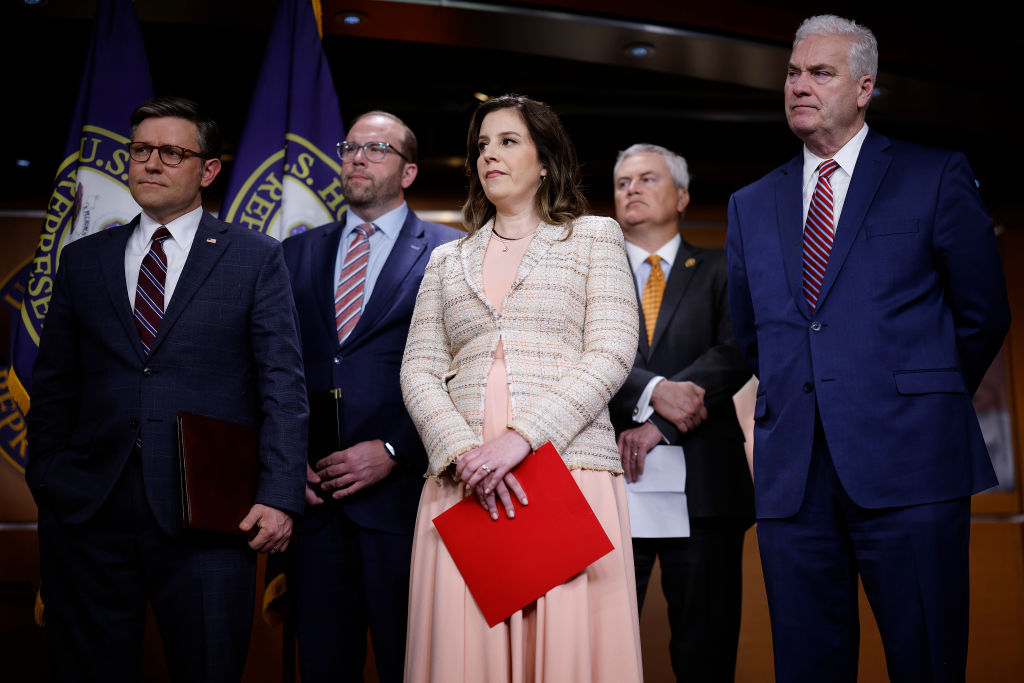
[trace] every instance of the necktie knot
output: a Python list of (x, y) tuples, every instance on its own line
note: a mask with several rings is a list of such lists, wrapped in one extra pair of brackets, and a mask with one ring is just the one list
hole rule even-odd
[(171, 234), (166, 226), (162, 226), (156, 230), (151, 240), (155, 243), (161, 244), (168, 239), (171, 238)]
[(831, 175), (839, 168), (839, 164), (832, 158), (821, 163), (818, 168), (818, 174), (821, 179), (830, 180)]
[(363, 223), (355, 228), (356, 232), (360, 234), (357, 237), (357, 242), (360, 237), (363, 239), (367, 239), (376, 231), (377, 227), (372, 223)]

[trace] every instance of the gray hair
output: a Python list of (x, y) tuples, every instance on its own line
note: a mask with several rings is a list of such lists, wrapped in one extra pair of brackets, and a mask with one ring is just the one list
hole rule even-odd
[(833, 15), (817, 15), (804, 20), (797, 30), (793, 46), (812, 35), (841, 36), (851, 39), (851, 45), (847, 58), (849, 69), (853, 78), (859, 78), (864, 75), (870, 75), (877, 81), (878, 59), (878, 50), (876, 38), (870, 29), (851, 20)]
[(658, 154), (664, 157), (675, 186), (688, 191), (690, 176), (685, 158), (661, 146), (647, 143), (637, 143), (618, 153), (612, 176), (617, 175), (619, 167), (629, 157), (637, 154), (646, 153)]

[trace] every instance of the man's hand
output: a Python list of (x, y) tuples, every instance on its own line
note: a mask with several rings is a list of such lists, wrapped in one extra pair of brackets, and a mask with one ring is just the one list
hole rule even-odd
[(317, 463), (315, 475), (319, 477), (321, 490), (331, 493), (333, 499), (342, 499), (382, 480), (397, 467), (396, 461), (391, 458), (381, 439), (357, 443), (348, 449), (334, 452)]
[(249, 541), (250, 547), (259, 552), (271, 553), (282, 552), (287, 549), (291, 538), (293, 524), (291, 516), (282, 510), (261, 504), (254, 504), (249, 512), (238, 526), (244, 532), (249, 533), (255, 529), (258, 533)]
[(307, 477), (305, 491), (305, 500), (308, 506), (316, 506), (322, 504), (324, 501), (319, 495), (321, 480), (319, 476), (313, 470), (307, 462), (306, 469), (306, 473)]
[(662, 441), (662, 435), (655, 425), (648, 421), (636, 427), (623, 431), (618, 438), (618, 448), (627, 482), (635, 482), (643, 474), (645, 458), (648, 452)]
[(651, 405), (657, 413), (674, 424), (681, 432), (685, 433), (693, 430), (701, 424), (707, 417), (707, 411), (704, 405), (705, 389), (689, 381), (676, 382), (665, 380), (658, 383), (654, 388), (651, 399)]

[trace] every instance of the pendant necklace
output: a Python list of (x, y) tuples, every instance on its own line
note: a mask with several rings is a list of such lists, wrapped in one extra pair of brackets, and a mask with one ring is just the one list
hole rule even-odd
[(513, 238), (506, 237), (498, 233), (497, 230), (492, 227), (492, 234), (502, 242), (502, 252), (508, 252), (508, 243), (524, 239), (524, 238), (532, 236), (537, 230), (519, 237)]

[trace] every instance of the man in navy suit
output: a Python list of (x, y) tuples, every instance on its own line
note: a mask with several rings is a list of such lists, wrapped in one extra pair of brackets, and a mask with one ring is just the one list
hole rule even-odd
[[(403, 674), (413, 528), (427, 457), (401, 397), (399, 369), (415, 300), (429, 255), (435, 247), (462, 235), (456, 229), (419, 220), (405, 202), (404, 193), (417, 176), (417, 143), (414, 133), (396, 116), (375, 110), (357, 118), (338, 150), (342, 160), (341, 185), (349, 206), (345, 219), (285, 240), (284, 249), (300, 321), (306, 382), (313, 397), (340, 388), (342, 433), (340, 450), (310, 451), (306, 495), (308, 514), (297, 526), (291, 589), (294, 593), (300, 669), (304, 683), (361, 681), (366, 657), (366, 634), (369, 627), (379, 679), (385, 683), (400, 682)], [(334, 430), (334, 424), (310, 424), (310, 446), (324, 442), (322, 431)]]
[(1009, 307), (992, 225), (964, 156), (887, 138), (865, 126), (865, 112), (876, 84), (877, 46), (871, 31), (848, 20), (826, 15), (805, 20), (797, 33), (785, 83), (785, 108), (790, 127), (804, 143), (803, 154), (731, 197), (727, 246), (730, 302), (737, 340), (760, 380), (755, 409), (754, 470), (758, 534), (772, 622), (777, 681), (855, 681), (858, 658), (858, 573), (879, 625), (891, 681), (964, 681), (968, 630), (970, 495), (997, 483), (970, 400), (1009, 328)]
[[(202, 192), (220, 172), (220, 137), (216, 124), (187, 99), (157, 98), (142, 104), (132, 115), (128, 189), (144, 211), (128, 224), (84, 238), (64, 248), (35, 365), (26, 477), (38, 505), (42, 587), (52, 675), (55, 681), (136, 681), (140, 668), (146, 602), (150, 602), (161, 632), (167, 665), (173, 681), (238, 682), (245, 666), (253, 608), (256, 554), (286, 549), (291, 535), (293, 515), (303, 511), (303, 475), (307, 409), (294, 307), (281, 247), (274, 239), (218, 221), (202, 210)], [(238, 538), (183, 530), (176, 416), (180, 410), (258, 427), (261, 469), (255, 503), (241, 524)]]
[(637, 508), (650, 494), (636, 493), (630, 498), (638, 603), (642, 606), (655, 559), (660, 559), (662, 587), (669, 610), (671, 664), (678, 680), (696, 683), (733, 681), (741, 616), (743, 543), (745, 532), (753, 520), (752, 483), (732, 397), (750, 377), (750, 370), (735, 344), (729, 317), (724, 252), (697, 248), (683, 240), (679, 231), (681, 217), (690, 200), (688, 167), (684, 158), (660, 146), (639, 143), (620, 153), (614, 171), (616, 215), (625, 236), (627, 254), (636, 279), (640, 309), (640, 342), (633, 369), (610, 405), (627, 482), (657, 476), (644, 470), (647, 456), (684, 459), (686, 476), (677, 482), (661, 482), (665, 491), (679, 490), (667, 509), (681, 521), (675, 529), (636, 529)]

